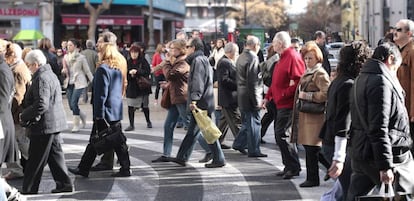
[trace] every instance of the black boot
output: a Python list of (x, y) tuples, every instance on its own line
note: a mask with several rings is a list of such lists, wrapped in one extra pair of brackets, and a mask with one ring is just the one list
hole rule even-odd
[(319, 176), (318, 155), (320, 148), (319, 146), (312, 146), (304, 145), (306, 156), (306, 173), (307, 173), (306, 177), (306, 181), (299, 186), (301, 187), (308, 187), (319, 186)]
[(150, 120), (150, 117), (149, 108), (143, 108), (143, 110), (146, 120), (147, 124), (147, 128), (152, 128), (152, 124)]
[(130, 126), (125, 129), (125, 131), (130, 131), (134, 130), (134, 121), (135, 111), (135, 107), (128, 106), (128, 114)]

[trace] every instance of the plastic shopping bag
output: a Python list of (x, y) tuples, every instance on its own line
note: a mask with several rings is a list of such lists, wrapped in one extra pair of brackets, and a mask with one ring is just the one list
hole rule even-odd
[(208, 144), (212, 144), (220, 137), (222, 133), (221, 132), (215, 124), (210, 118), (207, 113), (207, 111), (199, 109), (200, 108), (195, 108), (192, 112), (197, 124), (201, 131), (203, 136), (207, 142)]
[(378, 186), (371, 191), (372, 192), (365, 196), (360, 196), (355, 199), (358, 201), (392, 201), (394, 197), (395, 196), (394, 191), (392, 184), (386, 184), (382, 183), (380, 187), (378, 189)]

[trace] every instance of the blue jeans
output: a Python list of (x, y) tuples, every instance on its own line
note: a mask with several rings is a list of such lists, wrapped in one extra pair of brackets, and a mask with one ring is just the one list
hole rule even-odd
[(247, 145), (249, 155), (256, 155), (261, 154), (260, 145), (260, 132), (261, 128), (260, 117), (260, 111), (258, 110), (254, 110), (250, 111), (246, 110), (240, 110), (241, 114), (242, 124), (238, 135), (235, 139), (233, 143), (233, 147), (240, 149), (244, 149)]
[(70, 108), (73, 113), (73, 115), (80, 115), (80, 111), (78, 103), (81, 95), (85, 88), (77, 89), (75, 89), (74, 84), (69, 84), (66, 90), (67, 97), (69, 105)]
[[(177, 159), (185, 161), (188, 161), (191, 155), (195, 145), (196, 140), (198, 140), (199, 141), (201, 146), (203, 146), (207, 145), (206, 141), (200, 135), (200, 130), (196, 123), (196, 122), (193, 115), (191, 113), (189, 126), (186, 135), (183, 140), (176, 157)], [(218, 140), (217, 140), (212, 144), (208, 144), (208, 147), (211, 151), (213, 160), (212, 163), (221, 164), (225, 163), (224, 155), (221, 148), (220, 144)], [(204, 141), (203, 144), (199, 140)]]
[(276, 124), (275, 129), (275, 136), (276, 142), (279, 147), (282, 157), (282, 162), (286, 168), (283, 170), (287, 171), (289, 170), (295, 172), (301, 170), (298, 154), (296, 148), (292, 144), (288, 142), (289, 140), (289, 131), (292, 125), (292, 109), (287, 109), (283, 108), (281, 109), (277, 109), (277, 113), (274, 122)]
[[(173, 140), (173, 135), (176, 124), (179, 118), (186, 119), (187, 119), (187, 111), (186, 104), (175, 104), (168, 109), (168, 113), (164, 124), (164, 138), (163, 151), (163, 155), (168, 157), (171, 156)], [(204, 150), (208, 153), (210, 152), (208, 145), (205, 140), (204, 141), (202, 137), (199, 137), (198, 141)]]

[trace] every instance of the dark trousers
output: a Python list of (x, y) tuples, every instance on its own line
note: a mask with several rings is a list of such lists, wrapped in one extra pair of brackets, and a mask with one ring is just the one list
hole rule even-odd
[(288, 142), (289, 140), (289, 131), (292, 125), (292, 109), (287, 109), (283, 108), (281, 109), (277, 109), (277, 113), (274, 120), (276, 125), (275, 128), (275, 138), (276, 142), (279, 147), (282, 157), (282, 162), (285, 167), (284, 171), (291, 171), (296, 172), (301, 170), (297, 150), (292, 144)]
[[(234, 137), (235, 138), (236, 138), (238, 134), (241, 127), (241, 115), (239, 110), (238, 107), (223, 107), (222, 110), (222, 117), (224, 117), (225, 121), (232, 132)], [(219, 126), (219, 127), (223, 134), (222, 135), (219, 140), (220, 140), (221, 143), (224, 139), (226, 135), (227, 132), (228, 131), (222, 128), (221, 120)], [(223, 132), (223, 130), (226, 131), (226, 132)]]
[(306, 169), (307, 173), (306, 180), (308, 181), (315, 182), (319, 183), (319, 167), (318, 162), (321, 162), (328, 170), (330, 166), (330, 165), (328, 161), (325, 159), (323, 155), (321, 155), (321, 147), (319, 146), (315, 146), (303, 145), (305, 149), (306, 157)]
[(30, 139), (29, 156), (24, 174), (23, 186), (22, 191), (24, 192), (37, 193), (38, 191), (41, 178), (45, 166), (47, 163), (49, 167), (57, 188), (60, 188), (64, 186), (72, 186), (71, 180), (68, 175), (68, 171), (65, 162), (64, 154), (60, 143), (61, 139), (59, 132), (58, 133), (50, 134), (32, 135)]
[[(201, 133), (199, 128), (196, 123), (194, 116), (191, 113), (190, 120), (190, 121), (187, 132), (179, 148), (176, 158), (180, 160), (187, 161), (188, 161), (191, 155), (195, 145), (196, 141)], [(221, 148), (218, 140), (217, 140), (212, 144), (208, 144), (208, 146), (212, 154), (213, 161), (211, 163), (222, 164), (225, 162), (224, 155)]]
[[(261, 131), (261, 137), (262, 139), (265, 135), (268, 128), (272, 122), (276, 119), (275, 117), (277, 113), (276, 109), (276, 105), (274, 104), (273, 100), (271, 100), (267, 102), (266, 107), (267, 111), (263, 116), (261, 120), (261, 126), (262, 124)], [(274, 126), (274, 130), (276, 126), (276, 124), (275, 123)]]
[(155, 96), (155, 100), (158, 100), (160, 88), (160, 86), (159, 82), (161, 81), (165, 81), (165, 78), (163, 74), (160, 75), (156, 76), (155, 75), (156, 85)]
[[(95, 150), (92, 145), (92, 144), (89, 143), (86, 148), (84, 153), (78, 166), (79, 169), (84, 172), (89, 172), (90, 169), (97, 155), (96, 151)], [(129, 171), (130, 169), (130, 162), (127, 144), (125, 142), (113, 148), (117, 156), (121, 166), (120, 171)], [(90, 135), (94, 135), (96, 127), (95, 122), (92, 129), (92, 134)], [(113, 166), (113, 153), (112, 156), (112, 163), (111, 163)], [(118, 123), (116, 122), (111, 122), (111, 124)], [(107, 151), (105, 154), (108, 153)]]

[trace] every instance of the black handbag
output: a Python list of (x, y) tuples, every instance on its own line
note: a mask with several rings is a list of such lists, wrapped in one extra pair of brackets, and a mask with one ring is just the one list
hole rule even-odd
[(151, 83), (150, 79), (144, 76), (139, 76), (137, 79), (137, 83), (140, 90), (146, 90), (151, 89)]
[(301, 112), (306, 113), (316, 114), (320, 114), (324, 113), (325, 109), (325, 103), (318, 103), (306, 100), (300, 99), (298, 99), (296, 105), (297, 109)]
[[(305, 113), (318, 114), (322, 114), (325, 112), (325, 108), (326, 108), (325, 102), (321, 103), (319, 103), (307, 100), (297, 98), (296, 107), (298, 111)], [(309, 85), (310, 81), (306, 83), (304, 87), (304, 89), (305, 91), (308, 85)], [(301, 91), (299, 86), (299, 92)]]
[(106, 128), (100, 131), (98, 131), (97, 126), (96, 124), (94, 129), (96, 133), (91, 137), (91, 143), (93, 147), (98, 155), (103, 154), (103, 153), (113, 149), (113, 148), (122, 144), (126, 142), (126, 138), (122, 131), (121, 124), (120, 122), (117, 123), (112, 125), (108, 125), (105, 120)]

